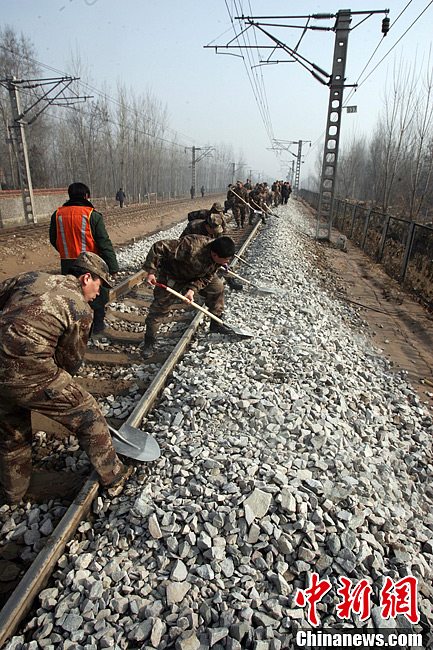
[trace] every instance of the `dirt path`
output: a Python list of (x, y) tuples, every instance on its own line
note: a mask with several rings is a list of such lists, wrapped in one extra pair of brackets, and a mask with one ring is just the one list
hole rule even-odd
[[(360, 250), (348, 242), (347, 254), (324, 243), (315, 243), (318, 263), (332, 279), (326, 283), (327, 289), (342, 296), (342, 300), (363, 305), (353, 304), (369, 325), (369, 330), (374, 342), (393, 363), (396, 370), (407, 370), (409, 379), (425, 405), (433, 410), (433, 336), (432, 331), (433, 317), (384, 272), (381, 267), (373, 262)], [(190, 210), (210, 207), (213, 201), (225, 199), (222, 195), (188, 201), (175, 205), (166, 204), (138, 213), (130, 213), (117, 209), (105, 218), (107, 229), (115, 246), (123, 246), (134, 240), (156, 231), (164, 230), (185, 219)], [(43, 270), (57, 272), (59, 267), (58, 255), (48, 242), (48, 223), (46, 228), (33, 232), (29, 231), (0, 238), (0, 280), (30, 270)], [(305, 206), (305, 212), (314, 224), (310, 208)], [(333, 240), (339, 235), (335, 231)]]
[[(396, 371), (405, 370), (410, 383), (417, 392), (425, 406), (433, 411), (433, 315), (421, 305), (394, 280), (388, 276), (380, 265), (376, 263), (348, 240), (346, 253), (327, 243), (314, 243), (320, 264), (331, 276), (331, 291), (353, 306), (369, 325), (368, 331), (374, 343), (392, 363)], [(315, 221), (311, 209), (305, 206), (313, 227)], [(333, 229), (332, 241), (336, 241), (340, 233)]]
[[(187, 200), (177, 204), (163, 204), (137, 212), (131, 212), (126, 208), (122, 209), (118, 208), (107, 214), (104, 218), (107, 230), (115, 247), (122, 246), (151, 233), (164, 230), (186, 219), (186, 215), (190, 211), (210, 207), (215, 200), (224, 203), (225, 195), (213, 195), (205, 198), (197, 198), (193, 201)], [(39, 226), (33, 230), (27, 230), (20, 232), (14, 231), (8, 236), (0, 238), (0, 281), (23, 272), (34, 270), (40, 270), (56, 272), (59, 270), (59, 258), (58, 254), (48, 241), (49, 222), (43, 226)]]

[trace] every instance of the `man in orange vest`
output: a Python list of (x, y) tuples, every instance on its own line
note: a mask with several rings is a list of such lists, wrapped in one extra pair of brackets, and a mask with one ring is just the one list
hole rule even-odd
[[(62, 275), (67, 275), (75, 263), (76, 258), (83, 252), (93, 252), (100, 256), (107, 264), (111, 275), (118, 272), (119, 268), (114, 248), (106, 230), (102, 214), (96, 211), (90, 201), (90, 190), (84, 183), (74, 182), (68, 188), (69, 200), (52, 214), (49, 234), (51, 243), (60, 254)], [(90, 305), (94, 313), (92, 336), (103, 333), (104, 328), (105, 307), (109, 298), (109, 290), (102, 286), (100, 294)]]

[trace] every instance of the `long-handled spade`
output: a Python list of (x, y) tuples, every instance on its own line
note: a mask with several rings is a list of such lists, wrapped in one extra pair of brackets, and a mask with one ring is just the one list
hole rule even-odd
[(209, 318), (223, 326), (227, 334), (233, 334), (241, 338), (252, 338), (255, 334), (246, 330), (228, 324), (205, 308), (193, 301), (188, 300), (185, 296), (164, 284), (157, 282), (153, 285), (164, 289), (184, 302), (191, 306), (195, 309), (202, 312)]
[(113, 436), (113, 442), (116, 452), (127, 457), (142, 461), (152, 461), (160, 458), (160, 448), (156, 440), (151, 436), (143, 431), (132, 426), (127, 423), (123, 423), (118, 431), (109, 424), (108, 427)]
[[(266, 214), (279, 218), (279, 215), (278, 215), (271, 210), (269, 208), (266, 204), (264, 207), (266, 211)], [(255, 204), (257, 208), (261, 209), (259, 205), (253, 200), (255, 199), (251, 199), (252, 203), (254, 203), (254, 206)]]
[(237, 278), (248, 285), (255, 289), (259, 293), (267, 295), (271, 294), (272, 295), (283, 295), (287, 292), (285, 290), (277, 287), (271, 287), (261, 286), (254, 283), (240, 275), (229, 269), (225, 267), (221, 267), (222, 270), (229, 275)]
[[(250, 203), (249, 203), (242, 198), (239, 194), (231, 188), (231, 192), (238, 198), (246, 205), (249, 207), (251, 207)], [(251, 202), (259, 209), (254, 211), (255, 214), (261, 214), (263, 213), (263, 209), (252, 199), (251, 198)], [(265, 205), (266, 213), (267, 214), (279, 218), (279, 215), (278, 215), (273, 212), (266, 206)]]

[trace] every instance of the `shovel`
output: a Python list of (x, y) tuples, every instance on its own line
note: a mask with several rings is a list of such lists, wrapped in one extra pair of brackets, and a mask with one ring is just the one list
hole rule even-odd
[(233, 333), (235, 335), (242, 338), (250, 338), (254, 336), (254, 334), (246, 330), (229, 325), (224, 321), (210, 312), (210, 311), (198, 304), (193, 301), (188, 300), (184, 295), (165, 285), (161, 283), (157, 282), (153, 285), (164, 289), (173, 295), (185, 302), (189, 305), (205, 314), (206, 316), (222, 325), (227, 331), (227, 334)]
[(108, 427), (113, 436), (113, 444), (116, 452), (124, 456), (141, 461), (154, 461), (160, 457), (160, 448), (157, 442), (153, 437), (141, 430), (124, 423), (118, 431), (108, 424)]
[[(275, 214), (272, 210), (269, 209), (267, 205), (264, 206), (264, 207), (266, 211), (266, 214), (279, 218), (279, 215)], [(252, 198), (251, 200), (253, 204), (257, 206), (256, 207), (260, 209), (260, 207)]]
[(229, 275), (237, 278), (248, 285), (255, 289), (257, 292), (268, 295), (283, 295), (287, 292), (285, 290), (278, 288), (266, 287), (255, 284), (252, 282), (225, 267), (220, 268)]

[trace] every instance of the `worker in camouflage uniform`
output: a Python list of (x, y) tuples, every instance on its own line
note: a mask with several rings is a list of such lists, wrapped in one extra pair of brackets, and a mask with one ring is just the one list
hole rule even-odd
[[(178, 240), (164, 240), (156, 242), (151, 248), (142, 267), (147, 273), (147, 282), (154, 287), (154, 298), (147, 317), (142, 357), (147, 358), (153, 354), (160, 321), (169, 311), (176, 298), (164, 289), (155, 285), (157, 281), (168, 286), (178, 292), (183, 293), (188, 300), (194, 300), (194, 294), (198, 293), (204, 297), (206, 305), (210, 312), (220, 317), (224, 308), (224, 284), (216, 274), (217, 270), (228, 263), (235, 252), (235, 244), (230, 237), (224, 236), (213, 239), (197, 235), (190, 235)], [(213, 320), (210, 324), (210, 331), (216, 333), (227, 333), (225, 327)]]
[(202, 209), (189, 212), (187, 216), (189, 222), (190, 221), (201, 219), (205, 219), (212, 214), (218, 215), (223, 217), (224, 213), (224, 208), (220, 203), (216, 202), (212, 204), (211, 209)]
[(246, 216), (249, 212), (248, 201), (248, 191), (244, 187), (242, 182), (238, 180), (235, 187), (230, 189), (230, 191), (233, 196), (232, 210), (235, 221), (238, 228), (241, 227), (243, 228), (245, 224)]
[[(111, 274), (117, 273), (119, 269), (115, 252), (111, 241), (106, 230), (102, 214), (96, 211), (90, 201), (90, 189), (82, 183), (77, 182), (71, 184), (68, 188), (69, 200), (54, 213), (51, 218), (49, 234), (51, 243), (59, 253), (61, 258), (61, 274), (67, 274), (74, 265), (76, 259), (81, 252), (89, 251), (97, 254), (105, 261)], [(105, 306), (108, 301), (108, 290), (103, 286), (99, 295), (91, 304), (94, 314), (92, 336), (100, 335), (104, 330), (104, 324)]]
[(223, 213), (219, 214), (209, 213), (205, 219), (197, 219), (189, 221), (183, 232), (181, 233), (180, 237), (183, 237), (187, 235), (200, 235), (212, 238), (218, 237), (226, 233), (227, 228)]
[(234, 186), (235, 185), (229, 184), (226, 199), (224, 205), (224, 212), (228, 213), (228, 211), (233, 209), (233, 204), (234, 196), (232, 191), (231, 191)]
[[(212, 238), (220, 237), (226, 233), (227, 229), (225, 220), (223, 214), (209, 214), (207, 219), (190, 221), (180, 236), (180, 238), (190, 235), (200, 235)], [(225, 279), (226, 284), (233, 290), (243, 290), (243, 285), (235, 278), (228, 275)]]
[(255, 211), (261, 211), (262, 215), (262, 223), (266, 223), (265, 219), (266, 205), (266, 194), (265, 189), (263, 185), (257, 183), (254, 188), (250, 192), (249, 197), (250, 207), (251, 205), (250, 211), (249, 224), (252, 225)]
[[(31, 484), (32, 470), (32, 446), (31, 411), (36, 411), (63, 425), (75, 435), (96, 471), (103, 486), (120, 487), (133, 470), (121, 462), (115, 452), (106, 422), (95, 399), (71, 379), (82, 363), (93, 317), (89, 304), (99, 293), (101, 285), (111, 286), (108, 265), (94, 253), (83, 253), (76, 259), (76, 264), (66, 276), (35, 272), (24, 273), (0, 283), (0, 386), (0, 479), (4, 499), (9, 503), (17, 503), (23, 498)], [(58, 488), (53, 481), (53, 492)]]

